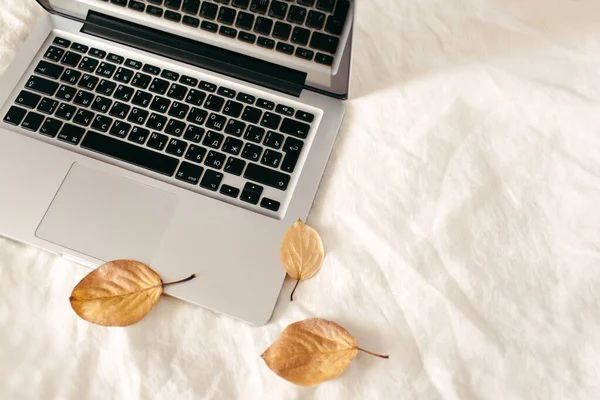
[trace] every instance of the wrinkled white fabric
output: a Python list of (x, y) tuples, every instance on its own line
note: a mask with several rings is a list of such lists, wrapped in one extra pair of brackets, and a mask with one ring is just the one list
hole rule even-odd
[[(79, 321), (68, 305), (69, 292), (88, 270), (39, 250), (4, 239), (0, 240), (0, 399), (600, 399), (600, 2), (595, 0), (358, 0), (352, 100), (347, 102), (347, 115), (308, 222), (321, 233), (328, 253), (321, 273), (299, 286), (294, 304), (287, 300), (294, 282), (287, 281), (270, 325), (256, 328), (170, 298), (164, 298), (145, 320), (127, 329), (107, 329)], [(388, 361), (360, 354), (340, 378), (313, 388), (297, 388), (268, 370), (259, 356), (289, 322), (317, 316), (337, 321), (355, 335), (363, 348), (390, 354)], [(0, 0), (0, 71), (4, 70), (42, 11), (33, 0)]]

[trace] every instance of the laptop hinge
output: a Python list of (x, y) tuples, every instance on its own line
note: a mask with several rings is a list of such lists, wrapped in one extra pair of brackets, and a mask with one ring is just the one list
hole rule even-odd
[(112, 17), (90, 10), (81, 31), (85, 33), (123, 44), (178, 61), (252, 83), (287, 94), (299, 97), (304, 87), (307, 75), (306, 73), (207, 44), (162, 31)]

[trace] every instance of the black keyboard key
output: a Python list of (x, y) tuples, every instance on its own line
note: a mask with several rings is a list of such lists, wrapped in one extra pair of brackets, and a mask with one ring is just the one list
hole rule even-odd
[(94, 72), (99, 63), (100, 62), (96, 59), (89, 57), (83, 57), (83, 58), (78, 67), (80, 69), (90, 73)]
[(217, 32), (219, 27), (218, 24), (213, 23), (208, 21), (202, 21), (201, 25), (201, 29), (205, 30), (209, 32), (215, 33)]
[(36, 73), (50, 77), (55, 79), (59, 78), (64, 70), (64, 67), (41, 60), (38, 64), (35, 70)]
[(327, 22), (325, 26), (325, 30), (330, 33), (335, 35), (339, 35), (342, 33), (344, 25), (346, 21), (348, 12), (350, 7), (350, 0), (338, 0), (333, 14), (328, 17)]
[(148, 138), (147, 146), (154, 149), (161, 150), (164, 148), (168, 140), (168, 136), (158, 133), (155, 132), (151, 134), (149, 140)]
[(278, 104), (276, 108), (276, 111), (281, 114), (283, 114), (289, 116), (293, 116), (295, 110), (292, 108), (291, 107), (279, 104)]
[(145, 10), (145, 6), (142, 2), (134, 0), (129, 0), (128, 8), (139, 12), (143, 12)]
[(281, 166), (281, 169), (286, 172), (291, 173), (294, 171), (302, 149), (303, 147), (303, 142), (297, 139), (290, 137), (288, 137), (285, 142), (283, 149), (284, 153), (286, 153), (285, 157)]
[(292, 43), (298, 44), (301, 45), (307, 45), (309, 40), (310, 35), (310, 31), (307, 29), (299, 27), (295, 27), (292, 33), (291, 39)]
[(225, 99), (219, 96), (213, 95), (209, 95), (204, 105), (204, 107), (210, 110), (215, 111), (221, 111), (222, 108), (225, 101)]
[(78, 81), (82, 74), (81, 72), (68, 68), (67, 68), (62, 75), (60, 79), (62, 81), (73, 85), (77, 84)]
[(166, 126), (165, 130), (165, 134), (166, 133), (172, 136), (180, 137), (183, 133), (185, 129), (186, 125), (184, 122), (174, 119), (170, 119)]
[(280, 22), (276, 22), (273, 31), (272, 36), (278, 39), (284, 40), (288, 40), (289, 37), (291, 33), (292, 27), (291, 25), (286, 23)]
[(146, 125), (148, 127), (157, 131), (161, 131), (163, 129), (167, 122), (167, 117), (163, 115), (155, 114), (157, 113), (152, 113)]
[(128, 134), (131, 129), (131, 125), (128, 123), (121, 121), (115, 121), (115, 122), (111, 128), (109, 133), (114, 136), (122, 138), (125, 138)]
[(202, 4), (200, 11), (200, 16), (206, 19), (213, 20), (214, 20), (217, 14), (219, 6), (215, 4), (208, 1), (203, 1)]
[(323, 13), (316, 11), (312, 10), (308, 12), (308, 17), (306, 21), (306, 26), (317, 30), (321, 30), (323, 27), (325, 23), (326, 15)]
[(220, 115), (213, 113), (212, 113), (208, 119), (205, 126), (210, 129), (213, 129), (219, 131), (223, 130), (224, 126), (225, 126), (226, 118)]
[(224, 137), (222, 134), (212, 131), (209, 130), (206, 134), (202, 143), (204, 146), (209, 147), (216, 149), (219, 149), (224, 139)]
[[(144, 72), (150, 73), (150, 74), (154, 75), (158, 75), (160, 72), (160, 68), (152, 65), (146, 64), (145, 64), (142, 70)], [(151, 78), (149, 77), (147, 78), (148, 82), (149, 82)]]
[(269, 36), (271, 32), (273, 25), (273, 20), (265, 17), (260, 17), (260, 16), (256, 18), (256, 23), (254, 27), (254, 31), (262, 35)]
[(71, 45), (71, 42), (69, 40), (59, 37), (55, 37), (55, 38), (52, 43), (62, 47), (67, 48)]
[(178, 80), (180, 75), (178, 73), (168, 70), (163, 70), (161, 73), (161, 77), (167, 79), (174, 81), (176, 81)]
[(271, 101), (266, 100), (261, 98), (259, 98), (256, 103), (256, 104), (258, 107), (270, 110), (273, 110), (275, 107), (275, 103)]
[(93, 48), (91, 48), (88, 54), (95, 57), (102, 59), (104, 59), (105, 58), (107, 53), (104, 51), (99, 49)]
[(158, 78), (154, 78), (151, 85), (150, 84), (149, 90), (152, 92), (157, 93), (162, 95), (166, 93), (169, 87), (169, 82), (165, 80)]
[(199, 83), (198, 79), (184, 75), (182, 75), (179, 81), (183, 84), (194, 87)]
[(237, 188), (227, 185), (222, 185), (221, 190), (220, 188), (220, 193), (226, 196), (233, 198), (237, 198), (240, 192), (241, 191)]
[(264, 145), (275, 149), (279, 149), (282, 145), (283, 144), (284, 136), (278, 133), (271, 131), (270, 130), (267, 134), (263, 143)]
[(75, 113), (77, 109), (73, 106), (68, 104), (62, 103), (61, 103), (56, 112), (55, 116), (62, 119), (67, 120), (67, 121), (71, 119)]
[(315, 49), (321, 51), (329, 53), (334, 54), (336, 53), (339, 42), (339, 38), (333, 36), (318, 32), (314, 32), (311, 39), (310, 43), (310, 47)]
[(94, 94), (83, 90), (79, 90), (73, 101), (74, 103), (83, 107), (88, 107), (92, 102), (94, 98)]
[(132, 107), (127, 104), (122, 103), (118, 102), (115, 102), (110, 111), (109, 114), (114, 117), (122, 119), (125, 119), (131, 108)]
[(169, 115), (179, 119), (184, 119), (188, 112), (190, 108), (188, 105), (178, 102), (174, 101), (168, 113)]
[(47, 136), (54, 137), (57, 135), (63, 123), (58, 120), (51, 118), (47, 118), (44, 122), (39, 131), (39, 133)]
[(237, 34), (237, 30), (236, 29), (227, 27), (222, 25), (219, 30), (219, 34), (226, 37), (235, 38)]
[(79, 109), (75, 114), (73, 121), (75, 123), (84, 126), (89, 126), (93, 120), (95, 115), (93, 112), (81, 109)]
[(36, 107), (39, 102), (41, 98), (41, 96), (37, 94), (35, 94), (24, 90), (19, 93), (15, 102), (21, 105), (32, 109)]
[(113, 119), (103, 115), (96, 115), (92, 123), (91, 128), (102, 132), (107, 132), (111, 125), (113, 121)]
[(33, 75), (32, 75), (27, 82), (25, 86), (29, 89), (36, 92), (45, 94), (52, 97), (58, 88), (59, 84), (56, 82), (52, 81)]
[(198, 13), (200, 6), (200, 0), (183, 0), (183, 4), (181, 10), (182, 12), (187, 13), (192, 15), (196, 15)]
[(96, 74), (100, 75), (103, 77), (107, 78), (111, 78), (115, 71), (117, 67), (113, 64), (112, 64), (105, 62), (101, 62), (99, 66), (96, 71)]
[(261, 163), (269, 167), (274, 168), (278, 168), (280, 164), (283, 157), (283, 154), (276, 151), (267, 149), (264, 153), (262, 159), (261, 158)]
[[(71, 124), (65, 123), (62, 127), (58, 136), (58, 140), (71, 144), (76, 145), (80, 142), (85, 132), (85, 129)], [(89, 132), (88, 137), (93, 133)]]
[(329, 12), (333, 11), (334, 3), (335, 5), (335, 0), (317, 0), (317, 3), (316, 7), (321, 10)]
[(250, 0), (232, 0), (232, 6), (245, 9), (249, 6), (250, 2)]
[(145, 122), (149, 114), (150, 113), (146, 110), (135, 107), (134, 107), (129, 114), (128, 118), (127, 119), (128, 121), (139, 125), (143, 125)]
[(262, 128), (254, 125), (249, 125), (244, 135), (244, 139), (251, 141), (255, 143), (261, 143), (263, 139), (265, 133), (265, 129)]
[(251, 30), (254, 23), (254, 19), (255, 19), (254, 15), (244, 12), (240, 11), (238, 14), (236, 21), (236, 26), (242, 29), (247, 30)]
[(266, 13), (267, 10), (269, 5), (269, 0), (252, 0), (251, 4), (250, 9), (253, 12), (262, 14)]
[[(131, 85), (139, 88), (146, 89), (150, 83), (152, 79), (151, 76), (141, 73), (137, 72), (134, 76), (131, 82)], [(146, 65), (144, 68), (145, 69)]]
[(243, 143), (241, 140), (234, 138), (231, 137), (227, 137), (223, 145), (222, 150), (227, 153), (234, 155), (238, 155), (241, 151), (242, 149)]
[(255, 100), (255, 97), (242, 92), (241, 92), (236, 96), (236, 100), (240, 101), (247, 104), (254, 104)]
[(41, 112), (49, 115), (53, 114), (56, 109), (58, 105), (58, 101), (48, 98), (44, 97), (37, 108), (37, 110)]
[(285, 118), (280, 128), (281, 132), (295, 136), (304, 139), (306, 138), (310, 129), (310, 125), (306, 124), (302, 122), (296, 121), (289, 118)]
[(163, 9), (161, 8), (150, 5), (148, 5), (146, 9), (146, 13), (153, 16), (158, 17), (162, 17), (163, 13)]
[(299, 109), (296, 113), (295, 118), (310, 123), (312, 123), (314, 119), (314, 115), (310, 113), (305, 112), (300, 110)]
[(168, 144), (166, 150), (167, 153), (180, 157), (183, 156), (187, 147), (187, 143), (185, 141), (178, 139), (171, 139)]
[(130, 100), (131, 100), (132, 97), (135, 91), (133, 88), (127, 86), (121, 85), (120, 84), (114, 94), (114, 97), (118, 99), (122, 100), (126, 102)]
[(244, 174), (244, 178), (269, 186), (283, 191), (286, 190), (290, 180), (290, 175), (271, 169), (259, 165), (254, 163), (249, 163)]
[(242, 119), (245, 121), (252, 123), (257, 123), (259, 122), (262, 115), (262, 111), (260, 109), (248, 106), (246, 106), (242, 115)]
[(226, 115), (236, 118), (238, 118), (242, 112), (244, 106), (240, 103), (235, 101), (229, 100), (225, 105), (223, 112)]
[(201, 187), (208, 189), (212, 191), (217, 191), (223, 178), (223, 174), (222, 173), (207, 169), (200, 183)]
[(191, 89), (185, 99), (185, 102), (196, 106), (201, 106), (203, 102), (204, 104), (204, 100), (206, 97), (206, 93), (199, 91), (200, 90)]
[(197, 145), (191, 145), (185, 155), (185, 158), (190, 161), (198, 163), (202, 163), (207, 151), (205, 148)]
[[(117, 55), (113, 53), (109, 53), (106, 59), (109, 61), (119, 64), (122, 64), (124, 60), (125, 59), (121, 56)], [(92, 51), (98, 52), (102, 52), (101, 58), (102, 58), (106, 57), (106, 53), (102, 51), (96, 49), (92, 49)]]
[(204, 164), (208, 166), (216, 169), (220, 169), (222, 168), (226, 158), (226, 155), (215, 151), (210, 150)]
[(147, 92), (139, 90), (138, 89), (132, 100), (132, 103), (139, 106), (143, 107), (147, 107), (150, 103), (152, 99), (153, 95)]
[(202, 125), (206, 119), (208, 112), (204, 110), (194, 107), (193, 107), (188, 116), (186, 120), (193, 123), (198, 125)]
[(246, 183), (241, 195), (239, 199), (245, 202), (256, 205), (257, 204), (264, 189), (260, 186), (255, 184), (250, 183)]
[(292, 5), (288, 14), (287, 19), (290, 22), (301, 25), (304, 24), (305, 19), (307, 15), (307, 9), (303, 7)]
[(155, 96), (150, 106), (150, 109), (161, 113), (166, 113), (169, 108), (171, 104), (170, 100), (166, 98), (158, 96)]
[(234, 90), (224, 87), (219, 87), (217, 94), (224, 96), (224, 97), (233, 98), (235, 97), (236, 93)]
[(50, 46), (44, 55), (44, 58), (57, 62), (61, 59), (65, 52), (65, 50), (54, 46)]
[(29, 112), (23, 121), (21, 125), (22, 128), (32, 131), (37, 131), (41, 125), (44, 120), (44, 116), (40, 114), (33, 112)]
[(238, 159), (233, 157), (229, 157), (225, 166), (224, 171), (231, 174), (238, 176), (240, 176), (242, 173), (246, 165), (246, 162), (240, 159)]
[(186, 95), (188, 90), (186, 86), (181, 85), (173, 83), (169, 89), (167, 96), (171, 98), (179, 100), (183, 100), (184, 99)]
[(182, 18), (182, 15), (179, 13), (168, 10), (166, 11), (165, 12), (164, 17), (167, 21), (168, 20), (175, 22), (180, 22)]
[(184, 17), (183, 15), (182, 23), (185, 25), (190, 26), (195, 28), (199, 27), (200, 23), (200, 20), (197, 18), (191, 17), (187, 15), (185, 15)]
[(201, 140), (205, 131), (205, 129), (197, 126), (195, 125), (189, 124), (184, 134), (184, 139), (191, 141), (195, 143), (199, 143)]
[(217, 90), (217, 86), (211, 83), (205, 81), (201, 81), (199, 84), (199, 89), (210, 92), (214, 92)]
[(5, 122), (12, 125), (19, 125), (27, 113), (28, 112), (24, 109), (19, 107), (13, 106), (11, 106), (9, 110), (5, 116), (3, 120)]
[(242, 153), (242, 157), (252, 161), (257, 161), (259, 160), (262, 153), (262, 147), (250, 143), (246, 143), (246, 144), (243, 149)]
[(295, 53), (296, 57), (306, 60), (312, 60), (314, 56), (314, 52), (311, 50), (306, 49), (298, 47)]
[(84, 74), (78, 84), (78, 87), (90, 90), (94, 90), (96, 87), (100, 79), (97, 77), (88, 74)]
[(328, 66), (331, 66), (333, 63), (334, 59), (332, 56), (321, 53), (317, 53), (317, 55), (315, 57), (315, 62)]
[(171, 176), (174, 174), (179, 162), (177, 158), (172, 157), (143, 148), (126, 142), (93, 132), (88, 132), (80, 147), (87, 149), (145, 168), (164, 175)]
[(114, 91), (117, 86), (117, 84), (111, 81), (107, 81), (106, 79), (102, 79), (98, 85), (96, 89), (96, 93), (98, 93), (102, 94), (106, 96), (110, 96)]
[(278, 211), (280, 207), (280, 203), (274, 200), (264, 197), (261, 201), (260, 206), (271, 211), (276, 212)]
[(164, 0), (164, 6), (171, 9), (178, 10), (181, 6), (182, 1), (180, 0)]
[(134, 126), (129, 135), (127, 139), (127, 140), (140, 144), (144, 144), (149, 136), (150, 135), (150, 131), (144, 128), (138, 127), (139, 126)]
[(203, 172), (204, 172), (204, 168), (184, 161), (181, 164), (175, 176), (179, 180), (195, 185), (197, 185)]
[(141, 69), (143, 64), (139, 61), (138, 61), (131, 59), (127, 59), (125, 62), (124, 66), (137, 70)]
[(96, 96), (96, 97), (92, 103), (91, 108), (96, 111), (100, 112), (105, 113), (109, 111), (112, 104), (112, 100), (108, 98), (101, 96)]
[(240, 137), (244, 131), (246, 124), (240, 121), (232, 119), (230, 119), (227, 124), (225, 128), (225, 133), (235, 136)]
[(236, 15), (236, 11), (234, 9), (222, 6), (219, 11), (218, 17), (218, 21), (225, 24), (230, 25), (234, 23)]
[(67, 101), (71, 101), (72, 99), (75, 95), (77, 91), (76, 89), (70, 86), (64, 85), (62, 85), (58, 91), (56, 95), (57, 98)]
[(315, 0), (298, 0), (298, 4), (302, 4), (304, 6), (311, 7), (315, 4)]
[(274, 0), (273, 0), (269, 9), (269, 16), (274, 18), (283, 19), (285, 18), (287, 12), (288, 6), (286, 3), (280, 1)]
[(127, 68), (119, 67), (114, 77), (115, 80), (125, 83), (128, 83), (132, 78), (134, 74), (134, 71)]
[(289, 55), (293, 54), (294, 50), (294, 46), (288, 44), (283, 42), (278, 42), (277, 45), (276, 50), (279, 52), (284, 53)]
[(271, 39), (267, 38), (261, 36), (261, 37), (258, 38), (257, 43), (258, 46), (270, 49), (273, 49), (275, 46), (275, 41)]
[(83, 57), (79, 54), (74, 52), (68, 51), (67, 51), (61, 62), (63, 65), (67, 65), (72, 67), (76, 67), (79, 63)]
[(127, 0), (110, 0), (111, 2), (112, 3), (123, 7), (127, 6)]

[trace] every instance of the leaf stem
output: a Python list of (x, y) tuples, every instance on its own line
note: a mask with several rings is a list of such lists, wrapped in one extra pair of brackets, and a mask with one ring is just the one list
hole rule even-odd
[(293, 296), (300, 281), (299, 279), (298, 279), (294, 287), (292, 293), (291, 291), (290, 300), (292, 302), (294, 301)]
[(375, 353), (365, 350), (361, 348), (358, 348), (358, 350), (374, 356), (386, 359), (389, 359), (389, 355), (383, 355)]
[(197, 277), (195, 273), (193, 274), (187, 278), (180, 280), (172, 282), (167, 283), (163, 283), (163, 287), (170, 285), (186, 282), (191, 280)]

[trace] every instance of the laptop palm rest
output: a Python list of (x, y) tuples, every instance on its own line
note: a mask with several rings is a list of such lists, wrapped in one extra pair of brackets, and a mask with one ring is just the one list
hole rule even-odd
[(93, 169), (76, 162), (71, 168), (47, 211), (36, 232), (37, 237), (100, 260), (133, 259), (150, 264), (177, 205), (177, 196), (126, 178)]

